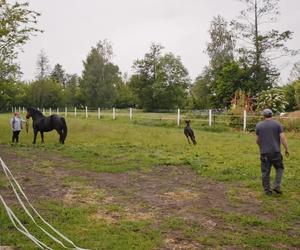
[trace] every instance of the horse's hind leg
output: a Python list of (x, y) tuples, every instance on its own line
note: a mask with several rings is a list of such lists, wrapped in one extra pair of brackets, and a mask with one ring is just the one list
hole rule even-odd
[(41, 142), (43, 145), (44, 141), (44, 133), (40, 131), (41, 137)]
[(63, 134), (62, 130), (57, 130), (57, 132), (59, 135), (59, 143), (63, 144)]

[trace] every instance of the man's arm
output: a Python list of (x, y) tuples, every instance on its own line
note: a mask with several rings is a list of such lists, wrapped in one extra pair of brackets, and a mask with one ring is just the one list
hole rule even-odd
[(282, 133), (284, 132), (280, 133), (280, 140), (285, 149), (285, 152), (286, 156), (289, 156), (289, 153), (287, 140), (284, 133)]
[(256, 138), (256, 142), (258, 146), (260, 145), (259, 136), (257, 134)]

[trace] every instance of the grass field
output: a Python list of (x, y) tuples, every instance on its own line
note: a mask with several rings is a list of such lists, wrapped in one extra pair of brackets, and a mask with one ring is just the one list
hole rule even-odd
[[(10, 116), (0, 114), (0, 156), (11, 169), (34, 205), (48, 221), (82, 247), (92, 249), (245, 249), (300, 249), (300, 134), (288, 134), (291, 157), (285, 160), (285, 174), (283, 180), (283, 195), (268, 197), (263, 194), (261, 184), (259, 156), (254, 134), (237, 132), (221, 127), (208, 128), (206, 125), (196, 124), (194, 128), (198, 144), (194, 146), (188, 145), (181, 128), (176, 127), (175, 122), (149, 121), (130, 121), (126, 118), (98, 120), (94, 118), (67, 118), (68, 130), (68, 137), (65, 145), (59, 145), (57, 132), (52, 132), (45, 135), (45, 144), (41, 146), (39, 137), (36, 145), (32, 145), (32, 130), (27, 134), (23, 130), (20, 137), (21, 142), (17, 145), (10, 145), (11, 135), (8, 123)], [(14, 246), (19, 249), (36, 249), (34, 245), (14, 228), (1, 205), (0, 230), (0, 245)], [(14, 209), (25, 225), (54, 249), (61, 249), (33, 226), (29, 219), (22, 212), (7, 183), (0, 170), (0, 192)]]

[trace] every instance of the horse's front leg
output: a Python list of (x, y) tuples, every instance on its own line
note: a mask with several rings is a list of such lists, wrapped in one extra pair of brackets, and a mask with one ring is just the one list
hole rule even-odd
[(36, 142), (36, 139), (38, 131), (37, 129), (34, 129), (34, 135), (33, 144), (37, 143)]
[(44, 144), (44, 134), (41, 130), (40, 132), (41, 136), (41, 143)]

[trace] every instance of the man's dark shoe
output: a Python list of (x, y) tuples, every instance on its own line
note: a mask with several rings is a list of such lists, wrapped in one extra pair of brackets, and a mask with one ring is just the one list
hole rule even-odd
[(272, 191), (270, 190), (266, 191), (265, 190), (265, 194), (269, 196), (272, 195)]
[(274, 188), (273, 191), (278, 194), (282, 194), (283, 192), (281, 190), (277, 189)]

